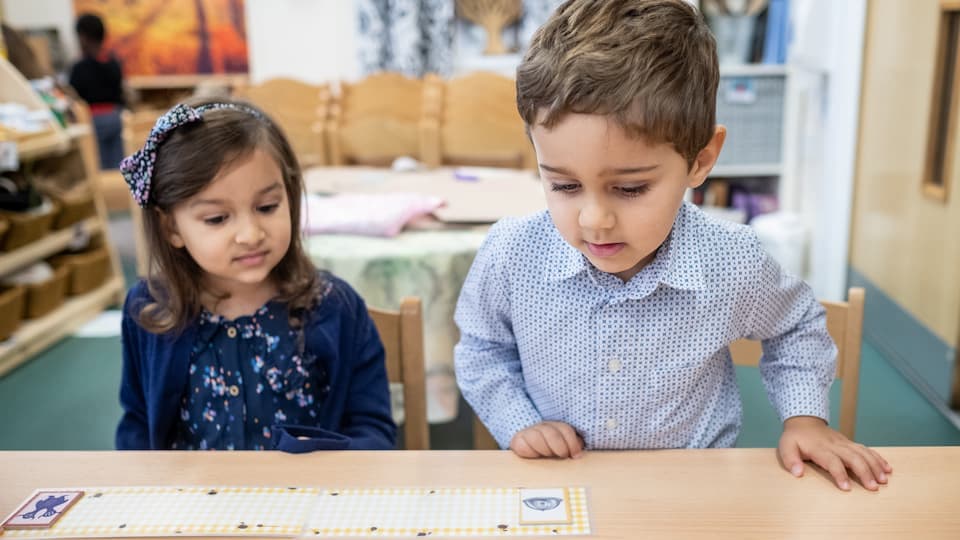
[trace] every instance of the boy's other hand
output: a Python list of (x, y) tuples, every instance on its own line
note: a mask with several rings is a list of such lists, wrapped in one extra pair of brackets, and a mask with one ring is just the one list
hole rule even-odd
[(820, 418), (807, 416), (789, 417), (784, 423), (784, 430), (779, 443), (779, 453), (785, 468), (795, 476), (803, 476), (805, 460), (812, 461), (830, 473), (839, 488), (846, 491), (850, 489), (850, 479), (848, 475), (848, 469), (854, 473), (865, 488), (874, 491), (878, 489), (880, 484), (887, 484), (887, 474), (892, 473), (892, 467), (879, 453), (861, 444), (853, 442), (840, 433), (832, 429)]
[(515, 434), (510, 443), (510, 449), (520, 457), (527, 458), (555, 457), (560, 458), (578, 458), (582, 456), (583, 450), (583, 441), (573, 428), (569, 424), (555, 421), (545, 421), (527, 428)]

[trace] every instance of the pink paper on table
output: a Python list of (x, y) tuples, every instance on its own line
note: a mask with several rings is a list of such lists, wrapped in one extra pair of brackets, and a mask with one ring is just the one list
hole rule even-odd
[(308, 234), (336, 233), (386, 237), (396, 236), (408, 222), (430, 213), (444, 205), (443, 199), (433, 196), (411, 193), (344, 193), (330, 196), (307, 195), (304, 200), (304, 211), (301, 219), (304, 232)]

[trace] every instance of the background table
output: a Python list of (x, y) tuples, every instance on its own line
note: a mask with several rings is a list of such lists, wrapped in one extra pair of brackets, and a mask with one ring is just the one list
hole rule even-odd
[[(457, 298), (470, 266), (490, 224), (504, 217), (532, 214), (546, 208), (541, 183), (532, 170), (477, 168), (454, 169), (450, 168), (403, 172), (371, 167), (315, 167), (304, 172), (305, 185), (310, 193), (376, 193), (411, 192), (441, 197), (447, 204), (433, 214), (437, 220), (429, 230), (408, 230), (393, 238), (383, 238), (347, 235), (311, 235), (306, 242), (308, 253), (315, 264), (334, 273), (352, 285), (370, 306), (397, 310), (403, 296), (420, 296), (424, 312), (428, 419), (432, 423), (448, 422), (457, 417), (459, 396), (453, 372), (453, 348), (459, 336), (453, 317)], [(474, 177), (463, 179), (465, 173)]]
[(459, 337), (453, 316), (460, 289), (476, 253), (486, 234), (485, 230), (405, 231), (393, 239), (344, 235), (315, 235), (308, 237), (305, 246), (316, 266), (330, 271), (353, 286), (370, 306), (397, 310), (403, 296), (419, 296), (423, 307), (428, 418), (431, 423), (449, 422), (457, 416), (459, 394), (453, 372), (453, 348)]
[(773, 449), (750, 449), (589, 452), (579, 460), (524, 460), (504, 451), (398, 452), (321, 452), (297, 455), (269, 452), (0, 452), (0, 513), (11, 513), (35, 488), (128, 485), (236, 485), (348, 487), (535, 487), (586, 486), (595, 539), (681, 538), (730, 539), (780, 539), (784, 538), (839, 539), (960, 539), (960, 447), (879, 448), (895, 469), (889, 485), (870, 493), (856, 484), (851, 492), (840, 492), (824, 474), (812, 470), (798, 480), (780, 468)]

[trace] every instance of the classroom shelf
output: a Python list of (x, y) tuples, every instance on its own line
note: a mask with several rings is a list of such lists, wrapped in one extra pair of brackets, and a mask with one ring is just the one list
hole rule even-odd
[[(0, 376), (15, 368), (36, 354), (64, 337), (109, 306), (122, 302), (125, 287), (118, 257), (109, 237), (108, 218), (99, 183), (100, 172), (91, 115), (85, 105), (77, 103), (73, 112), (78, 122), (63, 129), (51, 119), (50, 132), (32, 135), (17, 142), (17, 152), (21, 167), (30, 167), (36, 160), (63, 159), (62, 166), (68, 163), (81, 164), (80, 170), (73, 171), (78, 185), (86, 183), (90, 188), (96, 209), (95, 215), (67, 228), (48, 232), (44, 237), (12, 251), (0, 254), (0, 278), (68, 249), (77, 237), (100, 238), (110, 254), (111, 270), (104, 284), (89, 293), (66, 299), (62, 305), (43, 317), (21, 320), (20, 325), (10, 338), (0, 343)], [(0, 56), (0, 101), (20, 103), (33, 110), (43, 110), (47, 106), (17, 70)]]
[(87, 235), (92, 236), (102, 230), (99, 218), (93, 217), (64, 229), (52, 232), (42, 239), (31, 243), (13, 251), (0, 254), (0, 276), (9, 274), (32, 263), (46, 258), (66, 249), (74, 239), (81, 235)]
[(114, 303), (124, 290), (124, 283), (121, 276), (113, 276), (101, 287), (89, 293), (80, 296), (68, 298), (58, 309), (43, 317), (25, 320), (11, 338), (0, 343), (0, 377), (17, 367), (41, 351), (65, 337)]

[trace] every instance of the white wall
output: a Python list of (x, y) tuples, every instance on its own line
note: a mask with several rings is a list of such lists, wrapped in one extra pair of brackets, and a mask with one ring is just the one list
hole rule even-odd
[(354, 0), (246, 0), (248, 40), (251, 79), (254, 83), (274, 77), (291, 77), (314, 83), (340, 79), (355, 80), (360, 74), (355, 48), (356, 20)]
[[(296, 78), (314, 83), (337, 79), (356, 79), (359, 74), (354, 38), (356, 31), (354, 0), (246, 0), (246, 11), (251, 80), (255, 82), (281, 76)], [(58, 27), (69, 58), (76, 58), (78, 51), (73, 26), (73, 4), (71, 0), (1, 0), (5, 20), (13, 27)]]
[(77, 55), (78, 48), (74, 30), (74, 18), (72, 0), (0, 0), (0, 4), (2, 4), (4, 21), (11, 26), (16, 28), (27, 27), (57, 27), (68, 58), (73, 58)]
[(791, 3), (795, 36), (790, 51), (791, 80), (787, 114), (789, 119), (782, 194), (784, 208), (800, 213), (809, 231), (809, 269), (808, 280), (819, 298), (835, 300), (845, 299), (856, 152), (859, 121), (860, 83), (867, 0), (797, 0)]

